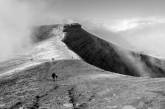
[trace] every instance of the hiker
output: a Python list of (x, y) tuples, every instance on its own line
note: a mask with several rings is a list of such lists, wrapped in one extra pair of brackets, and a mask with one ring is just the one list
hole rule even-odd
[(54, 73), (52, 73), (53, 82), (54, 81), (59, 77)]
[(53, 61), (56, 59), (52, 58), (52, 62)]

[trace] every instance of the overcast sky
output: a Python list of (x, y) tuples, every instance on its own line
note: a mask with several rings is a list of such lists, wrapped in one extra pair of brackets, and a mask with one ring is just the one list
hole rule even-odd
[(163, 0), (62, 0), (54, 2), (54, 4), (52, 2), (52, 6), (55, 5), (56, 8), (58, 13), (63, 15), (70, 16), (79, 17), (79, 16), (87, 18), (92, 18), (101, 19), (107, 21), (111, 19), (122, 18), (140, 17), (157, 16), (159, 16), (160, 17), (165, 15), (164, 11), (165, 9), (164, 4), (165, 6), (165, 1)]

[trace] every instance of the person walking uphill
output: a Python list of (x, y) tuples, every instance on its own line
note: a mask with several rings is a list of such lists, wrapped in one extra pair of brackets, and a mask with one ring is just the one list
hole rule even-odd
[(55, 80), (59, 77), (54, 73), (52, 73), (52, 74), (53, 81), (57, 81)]

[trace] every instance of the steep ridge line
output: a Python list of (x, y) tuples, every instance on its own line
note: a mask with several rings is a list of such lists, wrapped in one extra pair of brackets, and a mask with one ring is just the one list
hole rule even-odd
[(76, 23), (77, 24), (68, 24), (64, 26), (63, 32), (65, 32), (65, 36), (62, 40), (67, 46), (68, 48), (78, 54), (82, 59), (88, 63), (105, 70), (117, 73), (134, 76), (141, 77), (164, 77), (165, 75), (165, 61), (143, 54), (142, 54), (127, 50), (116, 45), (99, 38), (96, 36), (89, 33), (82, 28), (81, 29), (81, 25)]

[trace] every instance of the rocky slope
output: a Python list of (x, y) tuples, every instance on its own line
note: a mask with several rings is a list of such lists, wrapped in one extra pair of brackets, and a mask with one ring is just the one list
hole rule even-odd
[[(129, 63), (133, 64), (134, 61), (129, 62), (128, 59), (136, 58), (136, 60), (142, 61), (148, 69), (152, 70), (152, 77), (163, 76), (163, 74), (159, 70), (157, 75), (152, 69), (163, 69), (163, 61), (152, 57), (124, 50), (121, 48), (96, 37), (88, 33), (79, 26), (74, 24), (65, 26), (64, 30), (67, 34), (56, 34), (55, 30), (52, 32), (53, 36), (44, 41), (37, 43), (32, 50), (13, 59), (1, 63), (0, 68), (0, 109), (165, 109), (165, 78), (132, 77), (127, 75), (141, 76), (145, 76), (135, 70), (136, 67), (132, 65), (128, 65)], [(107, 65), (111, 67), (109, 70), (108, 67), (103, 68), (103, 66)], [(113, 64), (114, 69), (108, 64)], [(120, 71), (118, 72), (109, 72), (111, 71)], [(120, 72), (123, 68), (124, 72)], [(103, 57), (106, 58), (102, 61)], [(86, 41), (83, 41), (85, 37)], [(99, 64), (100, 61), (103, 64)], [(118, 69), (115, 65), (118, 65)], [(127, 69), (129, 73), (126, 73)], [(124, 75), (117, 73), (123, 73)]]

